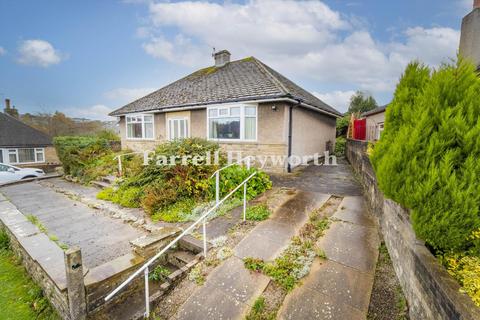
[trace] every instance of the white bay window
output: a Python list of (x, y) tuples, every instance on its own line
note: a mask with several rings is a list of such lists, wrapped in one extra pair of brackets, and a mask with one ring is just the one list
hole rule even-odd
[(126, 116), (126, 130), (128, 139), (154, 139), (154, 116), (150, 114), (140, 114), (138, 115), (134, 115)]
[(231, 106), (227, 106), (209, 107), (207, 111), (208, 122), (208, 138), (211, 139), (222, 140), (257, 141), (257, 106), (251, 105), (233, 105)]

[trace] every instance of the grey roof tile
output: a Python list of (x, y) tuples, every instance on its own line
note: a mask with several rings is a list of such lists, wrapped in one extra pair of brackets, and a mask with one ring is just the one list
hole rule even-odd
[(128, 113), (150, 111), (178, 107), (251, 100), (259, 100), (271, 98), (290, 98), (299, 99), (308, 104), (321, 110), (341, 116), (339, 112), (255, 58), (251, 57), (231, 62), (222, 67), (208, 67), (197, 71), (162, 88), (148, 95), (130, 103), (114, 111), (110, 115), (114, 116)]
[(31, 127), (17, 119), (7, 114), (0, 112), (0, 147), (35, 147), (52, 146), (52, 138), (42, 132)]

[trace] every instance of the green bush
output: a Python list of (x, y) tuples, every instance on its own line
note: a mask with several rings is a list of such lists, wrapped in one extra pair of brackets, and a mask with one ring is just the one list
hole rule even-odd
[(438, 252), (462, 252), (470, 250), (476, 246), (470, 235), (480, 227), (480, 164), (479, 160), (480, 152), (480, 81), (473, 65), (460, 59), (456, 64), (444, 65), (432, 73), (428, 68), (418, 63), (413, 63), (408, 66), (398, 85), (392, 102), (387, 109), (385, 127), (382, 138), (375, 147), (371, 157), (378, 179), (379, 185), (385, 195), (411, 210), (411, 217), (416, 234)]
[(338, 137), (336, 138), (335, 149), (335, 155), (338, 156), (343, 156), (345, 155), (346, 139), (345, 137)]
[(10, 247), (10, 239), (8, 235), (5, 230), (1, 229), (0, 230), (0, 251), (3, 250), (8, 250)]
[[(272, 184), (270, 178), (266, 173), (255, 168), (248, 169), (245, 167), (237, 165), (233, 165), (220, 172), (220, 196), (223, 197), (232, 191), (241, 183), (253, 173), (256, 172), (258, 173), (247, 182), (247, 198), (251, 199), (271, 188)], [(243, 198), (243, 187), (242, 187), (233, 195), (238, 198)], [(215, 179), (211, 178), (211, 191), (213, 195), (215, 191)]]
[(246, 213), (246, 218), (247, 220), (258, 221), (262, 221), (266, 219), (270, 216), (271, 213), (269, 209), (266, 205), (262, 204), (263, 205), (258, 205), (250, 207), (247, 208)]

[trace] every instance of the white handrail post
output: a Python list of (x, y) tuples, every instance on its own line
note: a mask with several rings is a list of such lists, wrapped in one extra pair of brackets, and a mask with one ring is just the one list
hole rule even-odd
[(146, 318), (148, 318), (150, 315), (149, 293), (149, 281), (148, 277), (149, 273), (149, 269), (148, 267), (144, 270), (145, 284), (145, 306), (146, 310), (144, 316)]
[(206, 216), (203, 221), (203, 238), (204, 254), (205, 259), (207, 256), (207, 243), (206, 226)]
[(124, 175), (122, 173), (122, 168), (121, 155), (119, 155), (118, 158), (118, 166), (119, 174), (120, 176)]
[(220, 180), (220, 176), (219, 178), (220, 171), (218, 171), (216, 172), (215, 181), (215, 187), (216, 185), (215, 194), (216, 204), (220, 203), (219, 202), (220, 192), (219, 188)]
[(251, 157), (249, 156), (247, 159), (247, 169), (249, 170), (251, 165), (250, 164)]
[(245, 181), (244, 185), (243, 196), (243, 221), (246, 221), (246, 211), (247, 203), (246, 199), (247, 191), (247, 184)]

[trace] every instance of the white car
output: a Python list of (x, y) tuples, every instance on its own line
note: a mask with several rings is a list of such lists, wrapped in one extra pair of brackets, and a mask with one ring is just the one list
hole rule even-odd
[(20, 180), (30, 178), (40, 177), (45, 175), (45, 173), (42, 169), (32, 168), (21, 168), (10, 165), (0, 163), (0, 184), (8, 182)]

